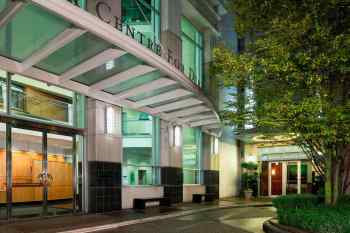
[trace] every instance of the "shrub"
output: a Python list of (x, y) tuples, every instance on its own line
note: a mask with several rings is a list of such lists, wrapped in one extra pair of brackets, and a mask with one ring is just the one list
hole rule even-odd
[(291, 195), (283, 196), (273, 199), (273, 204), (277, 209), (284, 208), (311, 208), (316, 207), (322, 203), (324, 198), (310, 194), (304, 194), (302, 195)]
[(277, 210), (278, 219), (281, 224), (287, 225), (317, 233), (350, 233), (350, 198), (347, 196), (340, 198), (338, 206), (325, 206), (323, 203), (323, 199), (317, 196), (311, 195), (291, 195), (274, 199), (273, 203)]

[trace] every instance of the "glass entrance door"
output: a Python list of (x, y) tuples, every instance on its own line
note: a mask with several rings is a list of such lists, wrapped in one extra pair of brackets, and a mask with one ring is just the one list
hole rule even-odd
[(47, 205), (48, 214), (53, 215), (58, 215), (72, 212), (75, 207), (74, 192), (75, 182), (75, 156), (74, 137), (70, 136), (65, 136), (56, 134), (52, 134), (48, 133), (47, 136), (47, 152), (48, 174), (50, 181), (48, 184), (48, 196)]
[(6, 142), (5, 144), (6, 138), (6, 125), (2, 123), (0, 123), (0, 219), (4, 219), (7, 218), (7, 180), (6, 176), (7, 174), (6, 169), (7, 171), (6, 156)]
[(43, 145), (43, 132), (17, 128), (12, 128), (11, 134), (12, 136), (11, 156), (12, 164), (11, 168), (12, 190), (12, 217), (28, 217), (39, 216), (43, 214), (43, 209), (45, 185), (48, 178), (45, 169), (45, 157)]

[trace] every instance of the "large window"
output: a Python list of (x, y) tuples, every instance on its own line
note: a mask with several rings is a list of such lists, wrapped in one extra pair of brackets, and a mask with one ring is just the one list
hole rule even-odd
[(154, 41), (159, 42), (160, 34), (160, 0), (122, 0), (122, 22), (132, 26), (135, 30), (143, 33), (146, 37), (143, 43), (147, 43), (147, 39), (156, 40)]
[(123, 185), (149, 185), (158, 184), (159, 170), (157, 167), (158, 161), (157, 157), (158, 151), (156, 148), (160, 145), (157, 140), (159, 134), (158, 130), (159, 120), (145, 113), (124, 109), (122, 114), (123, 152)]
[(201, 157), (201, 131), (197, 128), (183, 128), (183, 180), (184, 184), (199, 184), (200, 182)]
[(181, 21), (181, 27), (182, 35), (181, 33), (182, 45), (182, 63), (184, 66), (184, 71), (198, 86), (202, 87), (203, 81), (203, 36), (187, 19), (183, 17)]
[[(58, 124), (74, 126), (80, 128), (85, 128), (85, 97), (81, 95), (68, 90), (51, 85), (32, 79), (15, 74), (11, 76), (10, 103), (10, 114), (27, 118), (34, 118), (38, 120), (56, 123)], [(0, 70), (0, 111), (6, 112), (6, 105), (8, 104), (7, 91), (7, 73)]]

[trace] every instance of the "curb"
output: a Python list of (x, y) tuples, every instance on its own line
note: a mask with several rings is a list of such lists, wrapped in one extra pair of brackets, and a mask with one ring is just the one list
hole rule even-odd
[(275, 218), (272, 219), (268, 220), (263, 223), (263, 229), (265, 233), (309, 233), (311, 232), (304, 231), (296, 228), (283, 225), (277, 223)]
[(197, 210), (191, 210), (185, 211), (178, 213), (176, 213), (145, 218), (115, 223), (97, 226), (70, 230), (64, 231), (60, 231), (57, 233), (88, 233), (101, 231), (106, 230), (116, 229), (122, 227), (127, 226), (144, 223), (147, 223), (171, 218), (180, 217), (191, 215), (195, 214), (209, 211), (213, 211), (223, 209), (239, 208), (252, 207), (271, 207), (272, 205), (273, 204), (263, 203), (264, 204), (260, 203), (261, 204), (241, 205), (224, 206), (205, 208)]

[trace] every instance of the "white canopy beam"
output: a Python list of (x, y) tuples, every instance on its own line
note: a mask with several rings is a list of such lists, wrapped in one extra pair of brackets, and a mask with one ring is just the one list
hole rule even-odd
[(132, 88), (122, 92), (115, 95), (115, 99), (125, 99), (133, 96), (137, 96), (144, 93), (153, 91), (157, 89), (175, 84), (176, 82), (173, 80), (165, 78), (161, 78), (148, 83), (147, 83), (143, 85)]
[(214, 124), (216, 123), (208, 125), (203, 126), (204, 129), (217, 129), (222, 127), (222, 125), (218, 123)]
[(24, 71), (43, 60), (56, 51), (63, 47), (67, 44), (71, 42), (85, 33), (86, 31), (76, 28), (68, 28), (61, 33), (56, 37), (47, 43), (46, 46), (39, 50), (34, 53), (29, 57), (22, 63), (22, 71)]
[(121, 50), (115, 49), (107, 49), (94, 57), (70, 69), (60, 76), (60, 82), (62, 83), (87, 72), (96, 68), (110, 61), (118, 58), (125, 54), (126, 54), (126, 52)]
[(207, 119), (209, 120), (204, 120), (196, 122), (190, 124), (190, 127), (196, 127), (200, 126), (213, 124), (218, 123), (218, 119)]
[(156, 69), (150, 66), (146, 65), (138, 65), (134, 67), (125, 71), (112, 76), (97, 83), (91, 86), (90, 89), (92, 91), (97, 91), (105, 89), (116, 85), (120, 83), (148, 73), (155, 71)]
[(190, 98), (188, 99), (187, 99), (179, 101), (164, 105), (158, 107), (153, 109), (153, 113), (156, 114), (160, 113), (161, 112), (167, 112), (182, 108), (188, 107), (200, 104), (202, 103), (202, 101), (194, 98)]
[(185, 118), (181, 118), (182, 121), (185, 122), (189, 122), (203, 120), (211, 119), (216, 117), (212, 112), (210, 113), (202, 114), (190, 116)]
[(8, 23), (16, 14), (17, 12), (21, 10), (25, 3), (20, 1), (8, 1), (8, 5), (4, 10), (0, 12), (0, 27), (2, 27)]
[(165, 93), (151, 97), (145, 99), (140, 101), (136, 102), (135, 106), (140, 107), (155, 104), (174, 99), (179, 98), (193, 94), (191, 92), (183, 89), (178, 89)]
[(207, 107), (203, 105), (195, 107), (194, 107), (182, 110), (177, 111), (170, 114), (172, 117), (173, 118), (183, 117), (204, 112), (210, 111), (211, 110)]

